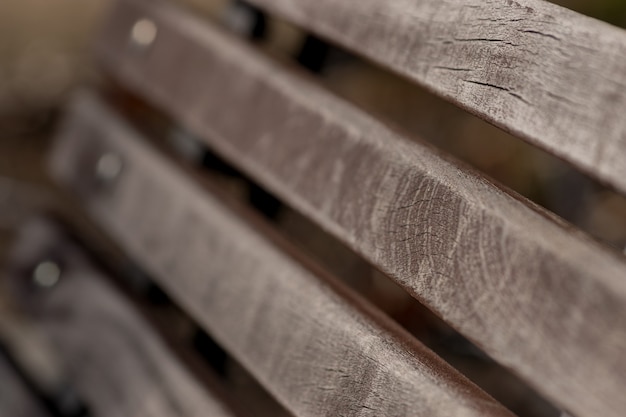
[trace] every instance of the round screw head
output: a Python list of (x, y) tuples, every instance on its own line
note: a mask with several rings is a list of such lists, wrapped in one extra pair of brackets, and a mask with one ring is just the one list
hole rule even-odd
[(59, 281), (61, 277), (61, 270), (58, 264), (52, 261), (43, 261), (36, 266), (33, 272), (32, 278), (34, 283), (39, 287), (47, 289), (54, 287)]
[(120, 156), (113, 153), (106, 153), (99, 158), (96, 165), (96, 175), (98, 179), (104, 182), (112, 182), (118, 178), (122, 171), (123, 167), (123, 162)]
[(146, 18), (142, 18), (135, 23), (132, 28), (131, 33), (131, 38), (134, 44), (141, 47), (147, 47), (151, 45), (155, 40), (158, 32), (156, 24), (152, 21)]

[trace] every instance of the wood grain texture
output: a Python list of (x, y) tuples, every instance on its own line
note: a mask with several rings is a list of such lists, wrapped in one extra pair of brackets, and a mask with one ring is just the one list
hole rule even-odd
[[(250, 225), (185, 176), (148, 146), (121, 121), (91, 100), (76, 102), (74, 118), (55, 151), (54, 164), (56, 176), (81, 194), (91, 213), (159, 282), (162, 287), (183, 307), (282, 404), (295, 415), (302, 416), (477, 416), (513, 416), (508, 411), (472, 384), (420, 343), (325, 274), (313, 272), (282, 250), (294, 252), (262, 225)], [(82, 164), (93, 148), (116, 153), (124, 158), (125, 170), (115, 185), (96, 191), (85, 189), (84, 180), (90, 176)]]
[(50, 415), (39, 405), (38, 400), (26, 386), (23, 381), (3, 356), (0, 356), (0, 415), (10, 417), (47, 417)]
[(626, 191), (626, 31), (587, 17), (542, 0), (487, 0), (367, 1), (250, 0), (254, 4), (271, 11), (359, 53), (408, 78), (438, 95), (564, 159), (622, 192)]
[[(626, 263), (623, 257), (607, 250), (520, 197), (512, 197), (473, 173), (444, 158), (428, 146), (409, 141), (293, 73), (199, 21), (160, 2), (119, 2), (98, 48), (105, 66), (119, 81), (163, 109), (204, 140), (214, 150), (374, 264), (503, 365), (507, 366), (552, 400), (581, 417), (621, 416), (626, 404), (622, 391), (626, 383)], [(128, 45), (128, 33), (135, 20), (147, 15), (159, 26), (158, 40), (147, 50), (139, 51)]]
[[(50, 343), (63, 366), (69, 382), (87, 405), (90, 415), (96, 417), (186, 417), (201, 416), (234, 417), (222, 400), (201, 387), (195, 379), (172, 354), (157, 335), (126, 300), (105, 280), (105, 276), (95, 268), (82, 252), (50, 224), (38, 221), (29, 224), (22, 232), (13, 260), (14, 264), (32, 265), (52, 254), (63, 267), (61, 282), (48, 291), (37, 291), (31, 287), (22, 301), (34, 310), (36, 327)], [(13, 274), (10, 279), (23, 281), (25, 277)]]

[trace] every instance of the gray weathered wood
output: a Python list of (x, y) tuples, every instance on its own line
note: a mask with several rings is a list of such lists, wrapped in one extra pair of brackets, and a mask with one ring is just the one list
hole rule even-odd
[[(118, 3), (99, 48), (105, 65), (118, 80), (169, 113), (204, 140), (213, 149), (387, 273), (459, 331), (556, 402), (580, 416), (620, 416), (626, 407), (626, 397), (621, 394), (626, 382), (626, 261), (530, 203), (506, 193), (472, 172), (458, 167), (426, 145), (409, 141), (307, 81), (198, 20), (160, 2), (145, 3), (129, 1)], [(135, 21), (145, 16), (155, 21), (159, 34), (154, 44), (142, 51), (129, 44), (128, 34)]]
[[(85, 99), (76, 103), (73, 121), (69, 122), (55, 152), (53, 166), (57, 177), (80, 193), (91, 213), (134, 258), (146, 267), (165, 290), (198, 321), (288, 409), (297, 416), (342, 415), (379, 416), (512, 416), (509, 412), (396, 325), (323, 273), (314, 273), (295, 259), (295, 252), (262, 225), (250, 225), (175, 168), (148, 146), (126, 125), (92, 100)], [(94, 150), (123, 157), (125, 169), (115, 183), (93, 190), (87, 188), (90, 171), (86, 168)]]
[(347, 1), (325, 0), (250, 0), (255, 4), (335, 41), (407, 77), (438, 95), (562, 158), (621, 191), (626, 192), (626, 49), (626, 31), (587, 17), (542, 0), (455, 0), (397, 1), (359, 0)]
[(4, 357), (0, 355), (0, 415), (10, 417), (45, 417), (50, 415), (40, 406), (37, 398), (29, 390), (26, 386), (23, 381), (10, 365)]
[[(88, 407), (91, 416), (114, 417), (142, 416), (159, 417), (180, 417), (205, 416), (230, 417), (234, 416), (221, 399), (204, 389), (165, 346), (163, 342), (125, 299), (105, 281), (104, 275), (96, 269), (80, 250), (48, 224), (39, 221), (30, 223), (23, 231), (12, 260), (15, 265), (30, 266), (46, 259), (53, 252), (56, 260), (61, 259), (63, 268), (60, 282), (50, 290), (38, 291), (32, 288), (19, 297), (26, 305), (35, 306), (36, 327), (50, 343), (66, 372), (68, 381)], [(11, 280), (30, 280), (30, 276), (12, 275)]]

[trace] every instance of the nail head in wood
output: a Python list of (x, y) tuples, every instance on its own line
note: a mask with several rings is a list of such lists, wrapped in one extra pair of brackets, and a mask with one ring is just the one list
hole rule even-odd
[(59, 281), (61, 277), (61, 269), (58, 264), (49, 260), (40, 262), (33, 271), (32, 277), (33, 281), (39, 288), (48, 289), (54, 287)]
[(144, 18), (138, 20), (133, 26), (131, 32), (131, 39), (135, 45), (142, 47), (147, 47), (153, 44), (158, 34), (158, 30), (156, 24), (151, 20)]
[(98, 160), (96, 166), (96, 177), (104, 183), (111, 183), (118, 179), (123, 169), (123, 163), (122, 159), (119, 155), (112, 153), (104, 153)]

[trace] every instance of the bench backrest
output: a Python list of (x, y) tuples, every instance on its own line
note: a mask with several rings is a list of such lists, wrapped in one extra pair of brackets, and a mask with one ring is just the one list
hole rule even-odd
[[(439, 317), (559, 407), (579, 417), (620, 417), (626, 408), (626, 259), (530, 202), (503, 189), (425, 143), (399, 132), (325, 90), (314, 78), (272, 58), (182, 8), (164, 1), (121, 0), (116, 3), (97, 45), (97, 57), (109, 79), (172, 119), (216, 154), (391, 278)], [(513, 414), (475, 386), (442, 359), (328, 273), (245, 208), (227, 203), (212, 186), (199, 185), (193, 176), (156, 150), (136, 128), (91, 92), (76, 98), (53, 153), (52, 170), (57, 179), (76, 191), (93, 217), (163, 289), (229, 352), (293, 415), (352, 415), (507, 416)], [(383, 65), (472, 113), (560, 157), (586, 173), (625, 194), (626, 185), (626, 32), (541, 0), (419, 1), (251, 0), (253, 4)]]

